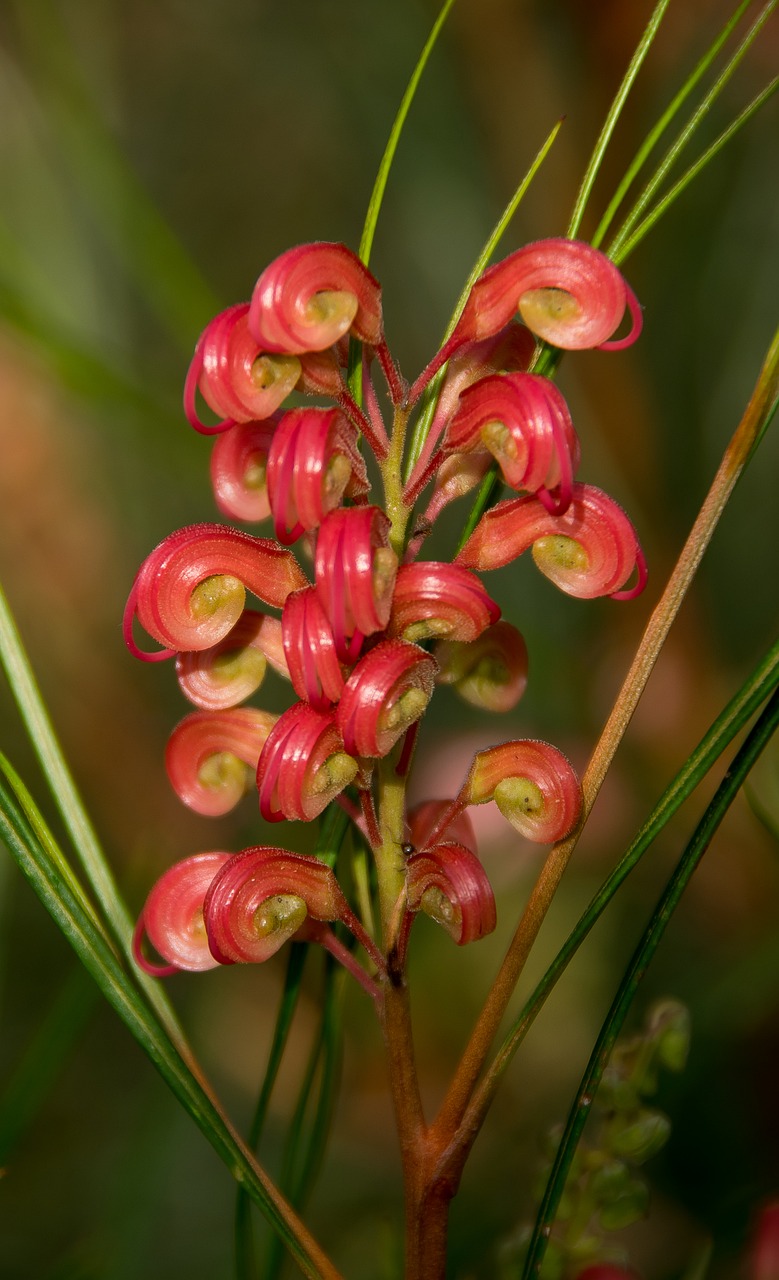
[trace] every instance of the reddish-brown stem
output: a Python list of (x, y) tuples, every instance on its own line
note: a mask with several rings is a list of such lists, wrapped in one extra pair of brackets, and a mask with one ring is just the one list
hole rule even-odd
[(341, 407), (365, 438), (378, 461), (382, 461), (387, 455), (389, 443), (384, 427), (380, 420), (376, 423), (362, 412), (345, 384), (338, 396), (338, 400)]
[(352, 976), (366, 992), (378, 1005), (382, 997), (382, 989), (362, 967), (349, 949), (340, 941), (329, 927), (324, 926), (316, 932), (315, 940), (333, 956)]
[(425, 462), (421, 457), (419, 462), (415, 467), (403, 492), (404, 501), (411, 507), (417, 498), (434, 474), (441, 462), (442, 458), (440, 450), (434, 450)]
[(375, 349), (378, 360), (386, 379), (393, 406), (397, 407), (404, 403), (407, 391), (407, 384), (400, 374), (387, 345), (386, 340), (382, 339)]
[(372, 796), (370, 790), (363, 789), (358, 793), (368, 842), (372, 850), (376, 850), (381, 845), (382, 839)]
[(457, 349), (463, 345), (463, 340), (452, 335), (444, 344), (416, 380), (410, 389), (406, 403), (408, 407), (412, 407), (435, 375), (450, 358)]

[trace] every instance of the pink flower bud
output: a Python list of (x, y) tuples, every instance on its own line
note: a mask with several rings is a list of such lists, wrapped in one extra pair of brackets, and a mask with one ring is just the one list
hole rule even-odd
[(480, 939), (493, 931), (496, 925), (495, 901), (489, 881), (479, 860), (469, 848), (450, 841), (411, 856), (407, 863), (407, 897), (409, 910), (413, 912), (423, 911), (444, 927), (459, 946)]
[(508, 622), (498, 621), (484, 632), (474, 643), (466, 644), (445, 640), (435, 645), (433, 652), (439, 664), (437, 683), (450, 685), (467, 703), (496, 712), (505, 712), (513, 709), (522, 697), (527, 684), (528, 656), (526, 644), (520, 632)]
[(292, 820), (312, 821), (353, 780), (357, 772), (357, 762), (344, 751), (344, 745), (333, 715), (321, 713), (305, 703), (297, 703), (281, 715), (268, 738), (257, 765), (257, 782), (261, 814), (267, 821)]
[[(534, 334), (555, 346), (569, 350), (586, 348), (617, 349), (626, 347), (638, 338), (642, 325), (641, 311), (635, 296), (616, 267), (603, 253), (582, 242), (557, 237), (529, 244), (487, 269), (473, 287), (452, 338), (452, 343), (481, 339), (500, 330), (518, 310), (523, 321)], [(608, 341), (619, 326), (627, 307), (633, 320), (629, 334), (621, 339)]]
[[(179, 970), (198, 972), (214, 968), (219, 963), (210, 952), (203, 916), (204, 898), (215, 876), (233, 856), (223, 852), (209, 852), (195, 855), (176, 863), (157, 881), (149, 894), (134, 933), (133, 950), (135, 960), (142, 969), (155, 976), (167, 976)], [(156, 965), (146, 959), (141, 949), (144, 934), (148, 937), (155, 949), (169, 964), (165, 966)]]
[[(439, 821), (447, 812), (451, 811), (456, 802), (448, 799), (431, 799), (416, 805), (408, 814), (407, 820), (409, 840), (416, 850), (423, 851), (427, 849), (430, 835), (437, 830)], [(463, 845), (475, 854), (479, 851), (472, 821), (466, 810), (460, 809), (442, 828), (436, 836), (436, 843), (455, 843)]]
[(382, 340), (381, 292), (379, 284), (356, 255), (343, 244), (319, 242), (298, 246), (285, 252), (266, 268), (257, 281), (250, 305), (249, 326), (258, 343), (266, 350), (297, 354), (325, 350), (347, 333), (374, 347)]
[(752, 1239), (751, 1269), (749, 1273), (749, 1280), (779, 1280), (779, 1201), (775, 1200), (764, 1206), (759, 1216)]
[[(301, 375), (301, 362), (291, 355), (270, 354), (260, 346), (248, 327), (249, 304), (237, 304), (217, 315), (208, 325), (198, 340), (185, 382), (184, 409), (190, 424), (202, 434), (214, 434), (224, 431), (235, 423), (266, 418), (276, 410), (296, 385)], [(223, 419), (215, 426), (207, 426), (198, 416), (196, 404), (198, 389), (209, 407)]]
[(210, 470), (212, 488), (218, 508), (226, 516), (233, 519), (259, 522), (269, 517), (270, 511), (266, 477), (268, 453), (276, 427), (276, 419), (237, 423), (217, 437), (212, 450)]
[(412, 642), (420, 642), (431, 637), (445, 637), (465, 642), (474, 640), (501, 615), (499, 606), (490, 598), (479, 579), (469, 571), (448, 563), (420, 561), (402, 566), (398, 569), (388, 630), (390, 636), (397, 636)]
[(558, 749), (544, 742), (522, 740), (505, 743), (477, 753), (462, 792), (466, 804), (481, 804), (494, 799), (500, 811), (523, 836), (532, 841), (544, 844), (560, 841), (574, 829), (581, 815), (582, 797), (579, 781), (569, 761)]
[(345, 748), (351, 755), (372, 758), (385, 756), (406, 730), (422, 716), (432, 695), (436, 668), (436, 661), (418, 646), (399, 640), (384, 640), (360, 659), (346, 682), (337, 710), (337, 721), (342, 734)]
[(205, 710), (222, 710), (238, 705), (253, 693), (263, 682), (268, 660), (282, 674), (289, 678), (282, 647), (281, 621), (253, 610), (245, 610), (232, 630), (210, 649), (177, 654), (176, 672), (181, 690), (192, 703)]
[[(498, 568), (508, 563), (532, 546), (534, 560), (541, 571), (566, 593), (583, 599), (607, 595), (615, 599), (629, 599), (639, 594), (646, 582), (646, 564), (633, 526), (621, 508), (603, 492), (591, 485), (575, 483), (570, 507), (562, 514), (552, 515), (534, 495), (499, 503), (484, 514), (467, 543), (456, 558), (456, 563), (480, 570)], [(621, 590), (635, 569), (638, 576), (634, 587)]]
[[(514, 489), (538, 492), (545, 506), (556, 511), (564, 510), (570, 502), (573, 475), (579, 461), (579, 444), (564, 397), (549, 379), (526, 373), (487, 376), (463, 392), (458, 410), (448, 426), (443, 443), (446, 452), (467, 452), (473, 449), (488, 449), (500, 466), (505, 482)], [(560, 485), (559, 501), (555, 504), (545, 491)]]
[(315, 710), (324, 711), (340, 698), (344, 685), (344, 678), (337, 654), (331, 626), (324, 612), (314, 586), (289, 595), (285, 604), (282, 621), (284, 647), (293, 688), (300, 698), (308, 702)]
[(364, 637), (385, 629), (389, 620), (398, 559), (389, 546), (390, 521), (378, 507), (368, 506), (332, 510), (322, 522), (318, 532), (315, 565), (316, 587), (320, 601), (332, 627), (339, 659), (346, 663), (354, 662)]
[[(225, 526), (205, 523), (187, 527), (171, 534), (148, 556), (138, 572), (125, 609), (124, 634), (126, 645), (135, 656), (152, 661), (178, 652), (205, 649), (219, 642), (233, 628), (243, 612), (246, 588), (265, 603), (281, 608), (289, 593), (306, 585), (307, 580), (292, 554), (272, 542)], [(168, 648), (152, 655), (138, 649), (132, 635), (132, 625), (135, 614), (148, 633)]]
[(259, 963), (265, 961), (300, 930), (308, 917), (317, 921), (332, 921), (340, 918), (348, 907), (331, 869), (320, 860), (273, 847), (256, 847), (245, 850), (231, 858), (213, 879), (205, 899), (204, 914), (210, 949), (219, 963)]
[(176, 726), (167, 744), (165, 762), (170, 782), (181, 800), (198, 813), (209, 816), (219, 816), (230, 811), (250, 788), (261, 751), (276, 721), (275, 715), (253, 708), (233, 708), (225, 711), (201, 711), (190, 714)]
[(317, 528), (328, 512), (339, 505), (344, 494), (353, 497), (367, 493), (369, 486), (365, 464), (357, 445), (357, 430), (339, 409), (304, 408), (287, 411), (280, 420), (269, 452), (267, 478), (269, 496), (278, 540), (285, 544), (293, 542), (304, 532)]

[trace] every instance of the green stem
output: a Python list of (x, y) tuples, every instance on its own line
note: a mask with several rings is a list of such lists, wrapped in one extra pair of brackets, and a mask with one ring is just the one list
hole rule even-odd
[(539, 1275), (551, 1229), (576, 1149), (600, 1081), (633, 999), (685, 889), (719, 826), (752, 767), (779, 725), (779, 692), (775, 692), (732, 764), (714, 796), (676, 868), (631, 959), (597, 1040), (577, 1093), (546, 1187), (527, 1254), (522, 1280), (531, 1280)]

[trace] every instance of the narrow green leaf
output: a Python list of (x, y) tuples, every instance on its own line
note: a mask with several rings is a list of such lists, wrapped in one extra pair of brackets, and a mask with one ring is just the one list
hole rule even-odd
[(589, 198), (606, 151), (629, 93), (653, 42), (670, 0), (658, 0), (609, 110), (605, 123), (597, 140), (588, 166), (578, 192), (567, 234), (568, 238), (575, 238), (579, 232)]
[(768, 704), (737, 754), (678, 863), (632, 956), (596, 1042), (568, 1118), (539, 1209), (521, 1280), (530, 1280), (539, 1276), (550, 1232), (578, 1144), (598, 1086), (633, 999), (685, 889), (724, 817), (753, 765), (779, 725), (779, 692), (774, 692)]
[(0, 778), (0, 834), (23, 873), (107, 999), (237, 1181), (242, 1182), (310, 1280), (340, 1280), (338, 1273), (222, 1115), (201, 1074), (195, 1075), (155, 1016), (86, 912), (30, 828), (11, 791)]

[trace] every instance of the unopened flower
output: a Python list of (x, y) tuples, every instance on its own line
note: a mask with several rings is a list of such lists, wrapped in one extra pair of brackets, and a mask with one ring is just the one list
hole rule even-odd
[(315, 587), (308, 587), (290, 595), (285, 603), (282, 619), (283, 643), (292, 685), (299, 697), (307, 702), (316, 710), (325, 711), (340, 698), (344, 685), (344, 675), (337, 654), (332, 629)]
[(319, 242), (298, 246), (283, 253), (262, 272), (253, 292), (249, 315), (249, 326), (255, 338), (266, 350), (294, 354), (324, 350), (349, 333), (374, 347), (382, 340), (381, 291), (378, 283), (358, 257), (343, 244)]
[(494, 800), (501, 812), (521, 834), (531, 841), (546, 844), (558, 841), (569, 835), (579, 821), (582, 805), (582, 793), (578, 778), (569, 761), (558, 749), (547, 743), (529, 740), (520, 740), (504, 743), (477, 753), (461, 794), (466, 804), (479, 804)]
[(284, 544), (292, 543), (304, 532), (317, 528), (328, 512), (339, 505), (344, 495), (352, 498), (366, 493), (369, 487), (365, 465), (357, 445), (357, 430), (340, 409), (303, 408), (291, 410), (283, 414), (278, 424), (268, 453), (267, 474), (268, 493), (277, 539)]
[(500, 615), (500, 610), (475, 574), (456, 565), (430, 561), (418, 561), (400, 567), (397, 574), (387, 634), (418, 643), (433, 636), (466, 642), (475, 641)]
[(259, 522), (270, 516), (270, 504), (267, 488), (267, 457), (276, 427), (276, 418), (235, 424), (217, 437), (212, 448), (210, 470), (212, 488), (218, 508), (226, 516), (236, 520)]
[(324, 518), (318, 533), (315, 563), (316, 589), (332, 628), (339, 660), (347, 663), (354, 662), (365, 637), (385, 629), (389, 620), (397, 567), (397, 557), (389, 546), (390, 523), (385, 513), (374, 506), (335, 509)]
[(437, 664), (433, 658), (418, 646), (399, 640), (384, 640), (360, 659), (345, 684), (337, 709), (337, 720), (346, 749), (351, 755), (372, 758), (385, 757), (404, 732), (421, 717), (432, 695)]
[(273, 714), (254, 708), (235, 707), (228, 710), (194, 712), (180, 721), (170, 736), (166, 749), (165, 762), (169, 779), (178, 796), (187, 806), (204, 815), (217, 816), (228, 813), (251, 787), (262, 749), (277, 719)]
[(502, 619), (486, 629), (474, 642), (466, 644), (451, 640), (439, 641), (434, 648), (434, 654), (439, 665), (436, 683), (451, 685), (457, 694), (471, 704), (491, 711), (502, 712), (513, 710), (522, 696), (527, 685), (528, 653), (524, 639), (516, 627)]
[(468, 847), (452, 842), (445, 842), (409, 857), (407, 864), (407, 901), (410, 912), (422, 911), (444, 927), (458, 945), (464, 945), (485, 936), (494, 930), (496, 923), (496, 908), (491, 886), (480, 861)]
[(179, 653), (176, 658), (176, 673), (181, 690), (192, 703), (204, 710), (219, 710), (238, 705), (260, 687), (269, 661), (282, 675), (289, 676), (282, 645), (281, 621), (255, 610), (246, 609), (226, 637), (209, 649)]
[(256, 779), (262, 816), (268, 821), (291, 820), (312, 821), (354, 779), (358, 767), (357, 762), (344, 748), (342, 737), (333, 714), (316, 711), (306, 703), (297, 703), (281, 715), (269, 735), (258, 761)]
[[(224, 852), (209, 852), (195, 855), (181, 861), (167, 870), (150, 891), (134, 932), (133, 951), (136, 962), (146, 971), (156, 976), (167, 976), (179, 970), (198, 972), (213, 968), (219, 963), (213, 956), (209, 946), (203, 916), (203, 907), (206, 894), (215, 876), (233, 856)], [(148, 937), (155, 949), (168, 962), (163, 967), (146, 959), (141, 948), (144, 936)]]

